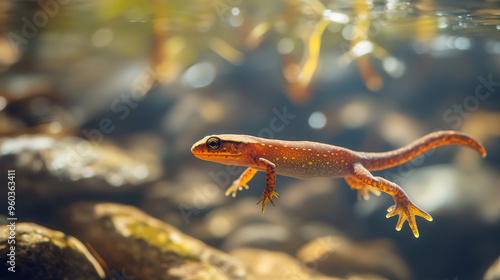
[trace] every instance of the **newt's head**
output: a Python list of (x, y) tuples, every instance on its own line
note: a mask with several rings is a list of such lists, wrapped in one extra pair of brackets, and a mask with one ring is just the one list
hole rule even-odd
[(245, 165), (248, 157), (252, 149), (252, 144), (257, 143), (255, 140), (250, 137), (243, 135), (231, 135), (215, 135), (207, 136), (193, 145), (191, 149), (192, 153), (197, 157), (204, 160), (230, 165)]

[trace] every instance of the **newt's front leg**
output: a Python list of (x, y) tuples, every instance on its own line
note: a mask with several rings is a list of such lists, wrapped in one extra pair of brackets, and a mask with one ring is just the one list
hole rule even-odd
[(242, 188), (248, 189), (249, 188), (247, 184), (253, 177), (258, 171), (259, 170), (249, 167), (242, 173), (238, 179), (234, 180), (234, 181), (230, 187), (226, 190), (225, 195), (227, 196), (232, 193), (232, 197), (235, 197), (238, 190), (242, 190)]
[(276, 175), (276, 168), (275, 164), (268, 160), (263, 158), (259, 158), (258, 162), (259, 166), (266, 170), (266, 187), (261, 196), (261, 200), (257, 204), (258, 206), (262, 201), (262, 212), (266, 211), (265, 210), (266, 204), (269, 200), (274, 207), (275, 205), (272, 197), (275, 196), (279, 198), (279, 194), (275, 191)]
[(392, 196), (396, 204), (388, 208), (387, 218), (397, 215), (399, 215), (398, 221), (396, 226), (396, 230), (400, 231), (405, 221), (407, 221), (415, 237), (420, 237), (416, 223), (415, 216), (417, 215), (422, 217), (429, 221), (433, 221), (430, 215), (413, 204), (402, 189), (396, 184), (380, 177), (374, 177), (364, 166), (357, 162), (354, 166), (352, 175), (361, 182), (369, 185)]

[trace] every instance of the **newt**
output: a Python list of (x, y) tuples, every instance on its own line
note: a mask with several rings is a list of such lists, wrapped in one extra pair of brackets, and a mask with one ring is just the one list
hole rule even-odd
[(438, 131), (429, 134), (404, 147), (389, 152), (360, 152), (332, 145), (306, 141), (289, 141), (268, 139), (246, 135), (226, 134), (207, 136), (193, 145), (191, 151), (198, 158), (227, 165), (235, 165), (249, 167), (232, 184), (227, 190), (225, 194), (235, 196), (238, 190), (249, 189), (247, 184), (258, 171), (266, 171), (265, 188), (257, 205), (262, 203), (262, 212), (265, 211), (266, 203), (270, 201), (274, 207), (273, 196), (280, 197), (275, 190), (276, 174), (303, 179), (308, 178), (328, 178), (343, 177), (352, 190), (357, 190), (358, 198), (369, 199), (369, 191), (378, 196), (382, 192), (391, 195), (395, 203), (387, 209), (387, 218), (399, 215), (395, 230), (400, 231), (405, 221), (407, 221), (415, 237), (419, 237), (415, 216), (419, 216), (431, 222), (432, 217), (413, 203), (399, 185), (384, 178), (372, 175), (371, 171), (375, 171), (390, 168), (404, 163), (431, 149), (446, 145), (461, 145), (476, 149), (484, 158), (487, 152), (480, 143), (464, 133), (453, 131)]

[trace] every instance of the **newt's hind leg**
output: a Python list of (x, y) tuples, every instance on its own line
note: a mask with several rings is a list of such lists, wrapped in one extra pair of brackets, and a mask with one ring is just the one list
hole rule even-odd
[(373, 192), (372, 193), (377, 196), (380, 196), (381, 192), (378, 190), (374, 188), (369, 185), (363, 183), (354, 177), (351, 176), (345, 177), (345, 180), (350, 187), (354, 190), (357, 190), (357, 196), (358, 200), (360, 200), (362, 196), (364, 200), (368, 200), (369, 198), (369, 192)]
[(390, 207), (386, 210), (389, 212), (386, 216), (388, 218), (397, 215), (399, 216), (398, 221), (396, 226), (396, 230), (400, 231), (405, 221), (407, 221), (415, 237), (420, 237), (416, 223), (415, 216), (420, 216), (431, 222), (432, 218), (430, 215), (413, 204), (402, 189), (396, 184), (380, 177), (375, 177), (363, 166), (359, 163), (354, 164), (353, 176), (358, 180), (392, 196), (396, 204)]
[(234, 180), (231, 186), (226, 190), (225, 195), (227, 196), (232, 193), (232, 197), (235, 197), (238, 190), (242, 190), (243, 188), (247, 189), (249, 188), (247, 184), (253, 177), (258, 171), (259, 170), (249, 167), (251, 168), (248, 168), (242, 173), (238, 179)]

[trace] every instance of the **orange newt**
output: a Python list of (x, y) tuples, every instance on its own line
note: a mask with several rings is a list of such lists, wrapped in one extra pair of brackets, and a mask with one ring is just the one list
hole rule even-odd
[(370, 171), (385, 169), (402, 164), (429, 150), (440, 146), (456, 144), (470, 147), (478, 151), (485, 158), (486, 152), (482, 145), (464, 133), (452, 131), (439, 131), (429, 134), (402, 148), (387, 152), (377, 153), (359, 152), (336, 146), (308, 141), (287, 141), (266, 139), (252, 136), (227, 134), (207, 136), (193, 145), (191, 150), (194, 155), (201, 159), (229, 165), (235, 165), (248, 167), (234, 183), (226, 190), (226, 195), (230, 194), (234, 197), (239, 189), (248, 188), (247, 184), (258, 171), (266, 171), (266, 186), (257, 205), (262, 203), (262, 213), (268, 201), (274, 206), (273, 196), (280, 197), (275, 190), (276, 174), (298, 178), (337, 177), (343, 177), (351, 188), (358, 191), (358, 198), (363, 197), (368, 200), (370, 191), (379, 196), (381, 191), (393, 196), (395, 204), (387, 209), (387, 218), (399, 215), (396, 230), (400, 231), (405, 221), (407, 221), (415, 237), (419, 236), (415, 215), (420, 216), (431, 222), (433, 217), (413, 204), (400, 186), (386, 179), (372, 175)]

